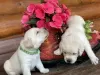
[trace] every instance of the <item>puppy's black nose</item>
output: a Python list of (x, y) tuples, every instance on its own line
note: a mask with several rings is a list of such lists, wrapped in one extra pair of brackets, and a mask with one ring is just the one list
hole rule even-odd
[(67, 62), (70, 63), (71, 61), (72, 60), (68, 59)]

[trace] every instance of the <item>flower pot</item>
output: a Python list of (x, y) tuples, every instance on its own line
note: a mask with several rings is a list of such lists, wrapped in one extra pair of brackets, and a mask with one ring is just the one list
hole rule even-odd
[(56, 29), (53, 29), (49, 30), (49, 35), (46, 41), (42, 44), (40, 48), (41, 52), (41, 57), (42, 61), (49, 61), (54, 60), (58, 60), (63, 58), (63, 57), (61, 54), (60, 56), (54, 55), (54, 49), (55, 51), (58, 47), (58, 45), (60, 41), (60, 36), (61, 38), (60, 32)]

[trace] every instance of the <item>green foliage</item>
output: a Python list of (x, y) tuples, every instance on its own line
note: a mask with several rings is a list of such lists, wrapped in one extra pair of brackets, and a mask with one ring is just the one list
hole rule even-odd
[(28, 24), (36, 24), (37, 20), (36, 19), (32, 19), (28, 21)]
[(85, 20), (85, 25), (84, 26), (86, 35), (88, 40), (92, 39), (91, 35), (92, 31), (90, 26), (94, 23), (89, 20), (87, 20), (86, 22)]

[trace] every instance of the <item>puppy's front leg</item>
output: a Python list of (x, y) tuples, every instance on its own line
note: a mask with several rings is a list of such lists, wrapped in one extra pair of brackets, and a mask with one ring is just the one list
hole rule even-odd
[(86, 38), (85, 40), (85, 44), (84, 42), (85, 48), (85, 50), (92, 63), (92, 64), (97, 65), (99, 60), (94, 53), (95, 52), (93, 52), (88, 40)]
[(22, 67), (22, 71), (23, 75), (31, 75), (31, 74), (30, 70), (28, 66), (23, 64)]
[(48, 68), (44, 68), (44, 67), (39, 57), (36, 67), (38, 69), (40, 69), (38, 70), (42, 73), (48, 73), (49, 71), (49, 69)]

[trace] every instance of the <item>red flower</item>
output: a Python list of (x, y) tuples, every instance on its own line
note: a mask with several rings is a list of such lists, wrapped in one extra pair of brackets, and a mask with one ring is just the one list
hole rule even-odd
[(37, 6), (36, 4), (36, 8), (35, 13), (36, 17), (40, 19), (44, 19), (45, 15), (43, 8), (43, 5), (42, 4), (38, 4)]
[(55, 12), (58, 13), (62, 13), (62, 9), (59, 7), (60, 8), (56, 8)]
[(64, 5), (60, 6), (59, 7), (58, 0), (44, 0), (45, 2), (46, 3), (36, 4), (30, 4), (27, 8), (27, 10), (22, 18), (22, 20), (21, 21), (24, 26), (25, 27), (29, 25), (29, 26), (31, 25), (26, 23), (28, 23), (28, 20), (29, 22), (32, 18), (33, 20), (34, 18), (35, 22), (33, 21), (30, 23), (34, 23), (34, 24), (30, 24), (32, 25), (34, 25), (36, 23), (36, 24), (38, 28), (42, 28), (43, 27), (47, 29), (54, 28), (60, 29), (64, 23), (65, 25), (68, 19), (71, 14), (67, 7), (63, 4)]
[(68, 14), (70, 17), (71, 13), (70, 10), (63, 4), (62, 3), (62, 8), (64, 13)]
[(45, 13), (52, 14), (54, 13), (54, 6), (50, 3), (48, 2), (44, 4), (44, 9)]
[(63, 23), (63, 21), (60, 15), (59, 14), (55, 14), (52, 19), (53, 21), (54, 22), (49, 22), (50, 26), (54, 28), (61, 28), (61, 27)]
[(26, 11), (24, 14), (28, 15), (30, 18), (33, 14), (33, 13)]
[(63, 4), (62, 5), (62, 13), (60, 14), (65, 24), (66, 24), (67, 21), (71, 14), (70, 10)]
[(45, 19), (41, 20), (39, 20), (36, 25), (37, 25), (38, 28), (45, 28), (49, 30), (50, 28), (49, 23), (45, 21)]
[(35, 5), (33, 4), (31, 4), (27, 7), (27, 11), (33, 13), (35, 9)]
[(45, 25), (45, 20), (39, 20), (37, 23), (37, 27), (39, 28), (43, 28)]
[(23, 24), (27, 24), (27, 23), (29, 20), (29, 16), (27, 15), (23, 15), (22, 19), (21, 20), (22, 25)]

